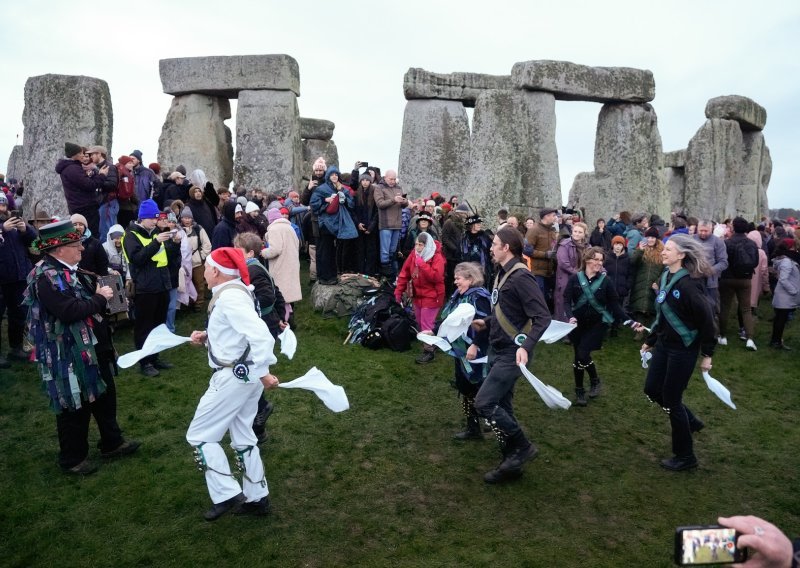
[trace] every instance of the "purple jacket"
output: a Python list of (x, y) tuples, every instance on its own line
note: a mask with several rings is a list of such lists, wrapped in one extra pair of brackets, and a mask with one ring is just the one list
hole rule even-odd
[(83, 169), (80, 161), (63, 158), (59, 160), (54, 170), (60, 175), (69, 212), (72, 213), (85, 208), (98, 205), (98, 191), (102, 186), (106, 178), (103, 174), (96, 174), (91, 177), (87, 176)]

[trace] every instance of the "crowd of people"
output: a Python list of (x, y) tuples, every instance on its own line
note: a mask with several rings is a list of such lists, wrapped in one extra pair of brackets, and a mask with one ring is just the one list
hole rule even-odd
[[(660, 465), (676, 472), (697, 466), (691, 435), (705, 426), (682, 402), (682, 395), (699, 357), (701, 370), (709, 370), (715, 349), (733, 348), (728, 339), (734, 315), (745, 350), (757, 351), (754, 324), (760, 297), (771, 292), (774, 315), (769, 347), (790, 351), (782, 336), (800, 300), (799, 240), (794, 219), (752, 222), (740, 217), (719, 222), (675, 213), (668, 222), (655, 215), (622, 211), (609, 219), (598, 219), (591, 231), (579, 211), (546, 206), (524, 221), (502, 208), (490, 222), (468, 204), (436, 192), (413, 199), (403, 190), (395, 172), (357, 162), (348, 174), (318, 158), (300, 187), (285, 193), (252, 188), (215, 187), (202, 170), (145, 165), (138, 149), (112, 163), (104, 147), (68, 143), (55, 168), (62, 181), (68, 211), (63, 220), (12, 201), (24, 197), (20, 188), (4, 184), (0, 199), (0, 259), (2, 263), (0, 317), (8, 311), (8, 358), (0, 355), (0, 368), (31, 357), (23, 339), (26, 328), (58, 421), (61, 467), (66, 473), (87, 474), (97, 469), (87, 459), (86, 433), (92, 413), (101, 428), (101, 455), (110, 458), (135, 452), (140, 443), (122, 439), (116, 420), (113, 345), (105, 303), (114, 293), (97, 278), (116, 275), (127, 291), (129, 311), (115, 317), (132, 318), (134, 342), (138, 350), (153, 329), (164, 323), (174, 333), (176, 312), (210, 309), (209, 330), (192, 333), (193, 343), (206, 345), (215, 375), (187, 436), (205, 470), (214, 507), (205, 515), (210, 521), (232, 509), (264, 514), (270, 509), (258, 449), (271, 405), (260, 393), (278, 384), (269, 371), (275, 337), (288, 326), (296, 326), (293, 305), (302, 300), (300, 263), (308, 260), (310, 280), (320, 286), (337, 286), (342, 274), (355, 273), (378, 277), (393, 288), (396, 301), (410, 304), (419, 332), (434, 335), (445, 318), (464, 302), (474, 306), (476, 315), (469, 332), (454, 343), (454, 383), (461, 397), (467, 426), (454, 436), (460, 440), (482, 439), (485, 424), (496, 434), (503, 460), (483, 477), (488, 484), (514, 480), (538, 451), (513, 414), (513, 386), (552, 319), (576, 326), (564, 341), (572, 345), (576, 407), (601, 395), (602, 380), (591, 355), (624, 324), (636, 330), (643, 358), (651, 356), (644, 392), (669, 415), (673, 455)], [(248, 472), (244, 495), (230, 481), (218, 440), (229, 429)], [(141, 359), (139, 371), (149, 378), (173, 366), (155, 354)], [(58, 347), (56, 330), (71, 329), (74, 352), (83, 354), (80, 364), (69, 365), (69, 352)], [(242, 388), (236, 367), (256, 368), (259, 388)], [(237, 323), (212, 310), (216, 302), (249, 315)], [(426, 344), (416, 363), (434, 361), (434, 348)], [(234, 393), (224, 404), (217, 393), (222, 387)], [(248, 292), (219, 296), (222, 289)], [(244, 356), (235, 341), (248, 343)], [(250, 346), (266, 352), (250, 356)]]

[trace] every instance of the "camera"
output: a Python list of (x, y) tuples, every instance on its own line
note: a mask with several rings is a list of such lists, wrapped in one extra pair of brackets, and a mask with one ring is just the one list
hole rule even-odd
[(369, 166), (369, 163), (365, 161), (361, 161), (363, 162), (360, 162), (360, 166), (365, 168)]
[(684, 566), (691, 566), (713, 564), (727, 564), (740, 563), (747, 560), (747, 548), (740, 549), (737, 545), (739, 534), (735, 529), (724, 527), (720, 525), (706, 525), (704, 526), (690, 526), (678, 527), (675, 532), (674, 560), (677, 565)]
[(21, 218), (19, 210), (15, 210), (17, 209), (9, 211), (9, 217), (12, 218)]

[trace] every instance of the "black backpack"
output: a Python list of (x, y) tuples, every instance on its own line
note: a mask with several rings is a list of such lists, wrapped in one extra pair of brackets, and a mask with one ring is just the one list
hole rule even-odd
[(759, 263), (758, 246), (748, 238), (742, 238), (732, 242), (733, 255), (729, 255), (730, 268), (732, 275), (736, 278), (748, 278), (752, 276)]
[(412, 341), (416, 336), (416, 323), (412, 315), (396, 302), (391, 289), (381, 289), (377, 294), (363, 302), (359, 305), (351, 318), (348, 326), (350, 331), (349, 343), (361, 343), (365, 347), (372, 349), (378, 349), (386, 347), (396, 351), (403, 351), (409, 349)]

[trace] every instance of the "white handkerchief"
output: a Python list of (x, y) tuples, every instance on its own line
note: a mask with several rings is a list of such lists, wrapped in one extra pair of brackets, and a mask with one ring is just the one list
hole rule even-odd
[(563, 322), (553, 319), (539, 341), (542, 341), (549, 344), (555, 343), (568, 335), (571, 331), (577, 327), (577, 325)]
[(295, 353), (297, 346), (297, 340), (295, 335), (288, 324), (285, 329), (280, 333), (278, 337), (281, 342), (281, 348), (280, 352), (285, 355), (291, 360)]
[(178, 336), (170, 332), (165, 323), (155, 328), (150, 332), (143, 345), (142, 349), (125, 354), (119, 357), (117, 363), (120, 368), (129, 368), (145, 357), (165, 350), (174, 347), (183, 343), (190, 342), (192, 338), (186, 337)]
[(475, 359), (469, 362), (472, 364), (484, 364), (488, 362), (488, 356), (483, 356), (485, 357)]
[(451, 343), (466, 333), (475, 316), (475, 308), (470, 304), (465, 302), (458, 305), (440, 325), (437, 336), (445, 338)]
[(648, 368), (650, 359), (652, 359), (652, 353), (649, 351), (641, 351), (640, 354), (642, 368), (646, 369)]
[(718, 380), (710, 376), (709, 371), (703, 371), (702, 376), (705, 381), (707, 386), (719, 399), (732, 408), (736, 409), (735, 405), (732, 401), (730, 391)]
[(441, 337), (425, 334), (420, 332), (416, 336), (418, 340), (428, 345), (431, 345), (440, 348), (442, 351), (446, 352), (450, 351), (452, 347), (450, 343), (445, 339)]
[(549, 408), (560, 408), (567, 409), (571, 406), (571, 402), (562, 395), (562, 393), (552, 386), (545, 384), (536, 377), (523, 365), (519, 365), (520, 370)]
[(349, 402), (343, 387), (332, 384), (322, 372), (314, 367), (303, 376), (287, 383), (280, 383), (278, 388), (298, 388), (313, 391), (322, 402), (331, 410), (336, 413), (349, 409)]

